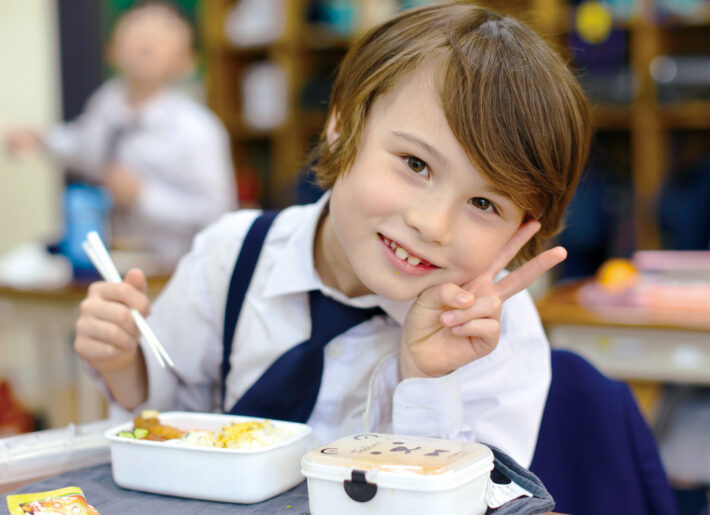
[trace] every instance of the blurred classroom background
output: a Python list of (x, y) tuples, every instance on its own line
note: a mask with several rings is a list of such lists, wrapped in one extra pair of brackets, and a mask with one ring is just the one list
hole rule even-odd
[[(609, 376), (629, 382), (660, 443), (666, 467), (678, 490), (685, 514), (707, 511), (707, 486), (710, 482), (710, 220), (710, 2), (702, 0), (519, 0), (477, 2), (526, 20), (569, 60), (593, 105), (594, 140), (587, 169), (566, 216), (566, 227), (557, 239), (570, 251), (566, 262), (533, 288), (552, 346), (576, 350)], [(334, 69), (355, 36), (402, 9), (430, 3), (424, 0), (175, 0), (197, 28), (198, 66), (195, 74), (180, 86), (215, 112), (229, 132), (241, 206), (277, 208), (314, 199), (319, 193), (308, 174), (304, 159), (324, 123)], [(112, 74), (102, 52), (115, 19), (134, 3), (130, 0), (0, 1), (0, 60), (4, 74), (0, 86), (0, 130), (14, 124), (44, 126), (78, 116), (90, 94)], [(72, 353), (70, 336), (83, 285), (69, 285), (60, 289), (0, 287), (0, 433), (85, 422), (102, 417), (106, 408)], [(55, 238), (62, 232), (62, 175), (53, 161), (41, 155), (20, 159), (0, 152), (0, 255), (25, 242)]]

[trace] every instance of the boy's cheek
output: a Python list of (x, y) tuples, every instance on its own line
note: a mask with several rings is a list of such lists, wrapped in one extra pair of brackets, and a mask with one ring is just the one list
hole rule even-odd
[(395, 183), (385, 176), (380, 176), (376, 180), (368, 181), (363, 187), (361, 193), (361, 201), (366, 201), (369, 208), (375, 211), (395, 211), (400, 212), (405, 209), (410, 205), (416, 203), (417, 199), (406, 189), (399, 184)]
[(346, 181), (340, 185), (341, 189), (340, 195), (334, 196), (335, 201), (347, 204), (349, 208), (365, 214), (373, 214), (390, 211), (396, 208), (400, 204), (400, 199), (392, 187), (385, 182), (375, 180), (370, 181)]
[(451, 281), (457, 284), (462, 284), (471, 280), (479, 276), (485, 272), (492, 263), (494, 258), (494, 253), (483, 248), (468, 248), (459, 255), (452, 261), (453, 277)]

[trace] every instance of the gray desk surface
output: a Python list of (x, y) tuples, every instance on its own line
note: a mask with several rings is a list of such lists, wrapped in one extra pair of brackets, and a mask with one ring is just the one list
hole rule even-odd
[[(139, 515), (155, 513), (163, 513), (173, 515), (208, 513), (213, 514), (227, 513), (309, 515), (309, 508), (307, 488), (305, 481), (280, 495), (261, 503), (248, 505), (205, 501), (140, 492), (119, 487), (113, 481), (110, 463), (71, 471), (28, 484), (9, 494), (42, 492), (72, 486), (81, 488), (88, 502), (102, 515)], [(536, 476), (493, 447), (494, 466), (501, 473), (532, 493), (533, 497), (521, 497), (511, 500), (495, 510), (488, 509), (487, 515), (525, 515), (546, 513), (554, 507), (554, 501)]]
[(174, 515), (203, 513), (216, 514), (226, 513), (235, 514), (276, 514), (305, 515), (309, 514), (307, 490), (305, 481), (285, 493), (261, 503), (249, 505), (204, 501), (152, 494), (124, 489), (115, 484), (112, 477), (110, 464), (106, 464), (72, 471), (26, 485), (11, 494), (39, 492), (74, 486), (81, 488), (89, 503), (97, 509), (101, 515), (114, 515), (162, 513)]

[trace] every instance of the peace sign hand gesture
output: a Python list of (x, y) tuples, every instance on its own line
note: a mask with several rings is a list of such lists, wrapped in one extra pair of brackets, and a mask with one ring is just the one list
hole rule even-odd
[(500, 334), (500, 319), (503, 302), (532, 284), (548, 270), (566, 259), (566, 250), (562, 247), (555, 247), (540, 254), (496, 283), (494, 279), (515, 256), (522, 247), (540, 228), (540, 223), (534, 220), (525, 223), (512, 235), (498, 256), (482, 274), (463, 285), (447, 283), (431, 287), (422, 292), (411, 307), (404, 324), (400, 363), (401, 379), (412, 377), (437, 377), (445, 375), (492, 352), (497, 346)]

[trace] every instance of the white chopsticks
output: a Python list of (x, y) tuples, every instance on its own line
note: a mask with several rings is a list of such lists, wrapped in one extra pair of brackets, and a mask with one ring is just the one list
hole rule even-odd
[[(92, 231), (87, 234), (86, 240), (82, 243), (82, 247), (94, 266), (106, 282), (119, 283), (123, 281), (100, 237), (96, 231)], [(174, 363), (145, 319), (137, 310), (131, 308), (131, 314), (136, 324), (147, 343), (153, 352), (161, 367), (165, 367), (166, 363), (172, 368), (174, 368)]]

